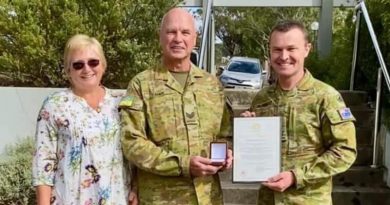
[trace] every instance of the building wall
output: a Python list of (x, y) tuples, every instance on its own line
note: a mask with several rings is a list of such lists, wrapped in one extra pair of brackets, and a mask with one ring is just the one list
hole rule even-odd
[(0, 97), (1, 95), (0, 106), (0, 154), (4, 151), (5, 146), (15, 142), (21, 138), (34, 136), (37, 116), (39, 110), (43, 101), (47, 95), (61, 89), (62, 88), (36, 88), (14, 87), (0, 87)]
[(17, 87), (0, 87), (0, 94), (1, 98), (0, 103), (0, 154), (4, 152), (4, 148), (8, 145), (17, 142), (19, 138), (32, 137), (35, 135), (35, 129), (37, 116), (40, 108), (44, 99), (50, 94), (56, 91), (61, 90), (65, 88), (39, 88)]

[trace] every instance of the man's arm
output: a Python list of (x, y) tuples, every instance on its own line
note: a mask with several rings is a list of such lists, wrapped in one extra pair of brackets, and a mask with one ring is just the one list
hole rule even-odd
[(166, 176), (178, 176), (182, 175), (186, 176), (190, 176), (189, 167), (189, 156), (180, 156), (174, 153), (165, 150), (157, 146), (148, 138), (146, 133), (147, 125), (144, 103), (140, 90), (140, 82), (136, 79), (131, 81), (127, 93), (127, 95), (120, 104), (121, 130), (121, 139), (124, 156), (133, 164), (139, 168), (155, 174)]
[(319, 156), (313, 161), (305, 164), (292, 170), (295, 176), (295, 184), (298, 189), (303, 187), (313, 182), (315, 183), (316, 179), (331, 177), (332, 176), (345, 171), (352, 165), (356, 158), (356, 145), (355, 128), (353, 122), (355, 120), (352, 115), (344, 117), (340, 114), (345, 107), (345, 105), (341, 98), (340, 94), (337, 93), (333, 95), (327, 95), (324, 103), (323, 112), (321, 117), (322, 137), (325, 146), (327, 147), (325, 152)]

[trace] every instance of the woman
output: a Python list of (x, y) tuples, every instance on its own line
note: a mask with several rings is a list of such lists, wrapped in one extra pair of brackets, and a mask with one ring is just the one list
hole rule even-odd
[(33, 185), (36, 186), (38, 204), (62, 204), (66, 205), (75, 204), (85, 205), (94, 204), (108, 204), (123, 205), (128, 204), (128, 185), (127, 172), (123, 160), (119, 137), (119, 118), (117, 108), (121, 96), (106, 88), (101, 85), (101, 80), (106, 68), (106, 61), (102, 47), (96, 39), (83, 35), (75, 35), (66, 44), (64, 56), (64, 68), (71, 86), (66, 90), (57, 92), (51, 95), (44, 101), (38, 117), (36, 136), (36, 151), (33, 164)]

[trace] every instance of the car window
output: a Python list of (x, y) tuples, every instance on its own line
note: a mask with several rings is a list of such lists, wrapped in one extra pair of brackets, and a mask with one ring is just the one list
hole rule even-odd
[(260, 73), (260, 69), (258, 64), (252, 62), (236, 61), (235, 61), (230, 64), (229, 65), (227, 69), (228, 71), (237, 72), (241, 72), (245, 73), (256, 74)]

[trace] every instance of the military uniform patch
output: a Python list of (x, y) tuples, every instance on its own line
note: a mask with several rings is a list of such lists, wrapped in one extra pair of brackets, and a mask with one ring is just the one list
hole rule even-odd
[(339, 109), (338, 111), (340, 115), (343, 120), (351, 119), (353, 118), (352, 114), (350, 110), (350, 108), (341, 108), (343, 109)]
[(120, 101), (119, 106), (122, 107), (131, 107), (132, 103), (133, 105), (134, 97), (132, 96), (127, 96), (125, 97)]

